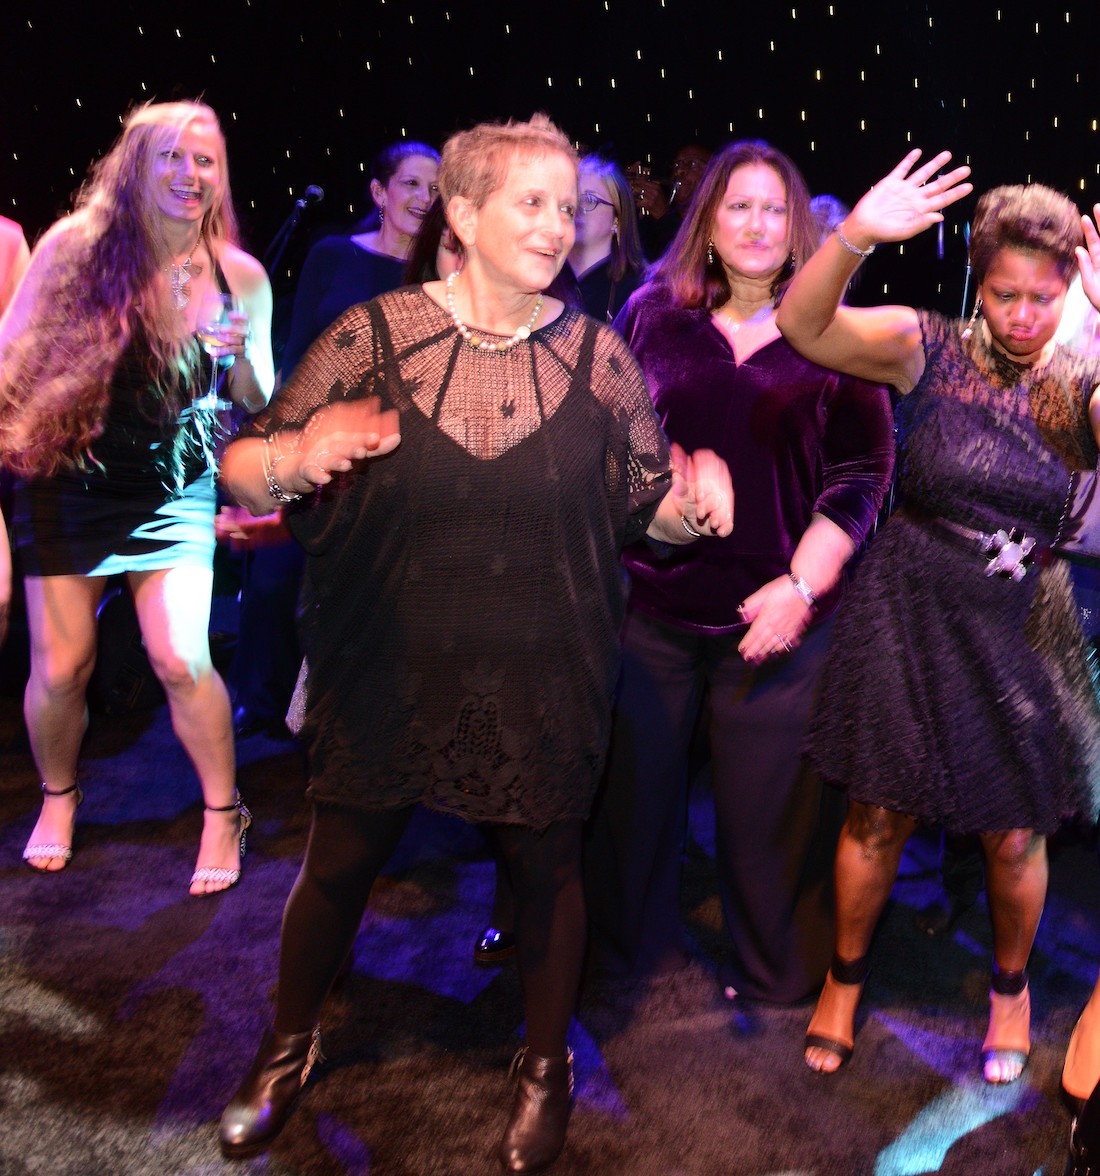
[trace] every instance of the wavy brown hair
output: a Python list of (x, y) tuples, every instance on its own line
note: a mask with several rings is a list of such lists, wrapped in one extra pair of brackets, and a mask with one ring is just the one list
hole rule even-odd
[(730, 299), (731, 291), (723, 264), (716, 254), (710, 263), (707, 257), (718, 207), (723, 198), (733, 171), (745, 165), (765, 165), (773, 169), (783, 182), (787, 203), (788, 242), (791, 250), (791, 263), (779, 272), (771, 288), (777, 306), (789, 283), (818, 246), (818, 232), (809, 205), (809, 192), (800, 171), (786, 154), (762, 140), (742, 140), (730, 144), (711, 159), (695, 193), (687, 215), (663, 258), (654, 266), (653, 279), (667, 288), (674, 303), (685, 308), (715, 309)]
[(94, 442), (102, 431), (112, 378), (123, 354), (133, 342), (141, 342), (151, 399), (149, 411), (168, 420), (182, 409), (200, 357), (196, 341), (182, 332), (161, 272), (171, 257), (154, 197), (153, 166), (159, 152), (195, 122), (214, 128), (222, 192), (203, 219), (200, 232), (213, 258), (221, 242), (237, 243), (237, 225), (231, 202), (224, 138), (214, 110), (198, 101), (142, 105), (131, 112), (115, 145), (92, 168), (76, 199), (74, 213), (53, 227), (36, 249), (29, 272), (34, 303), (18, 315), (22, 325), (6, 344), (0, 362), (0, 461), (22, 476), (42, 476), (95, 464)]

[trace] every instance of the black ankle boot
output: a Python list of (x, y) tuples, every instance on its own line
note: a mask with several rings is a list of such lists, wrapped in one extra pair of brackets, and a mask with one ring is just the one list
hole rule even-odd
[(511, 1118), (501, 1145), (500, 1158), (505, 1169), (510, 1172), (530, 1173), (539, 1171), (550, 1165), (560, 1152), (564, 1144), (573, 1090), (573, 1053), (568, 1049), (565, 1055), (547, 1058), (535, 1055), (524, 1046), (516, 1056), (512, 1066), (518, 1077)]
[(278, 1135), (289, 1117), (298, 1094), (314, 1065), (324, 1061), (320, 1046), (320, 1029), (316, 1027), (312, 1030), (297, 1034), (283, 1034), (268, 1030), (265, 1034), (251, 1069), (222, 1115), (220, 1126), (221, 1151), (229, 1158), (244, 1158), (264, 1150)]
[(1100, 1176), (1100, 1084), (1087, 1099), (1071, 1124), (1069, 1155), (1064, 1176)]

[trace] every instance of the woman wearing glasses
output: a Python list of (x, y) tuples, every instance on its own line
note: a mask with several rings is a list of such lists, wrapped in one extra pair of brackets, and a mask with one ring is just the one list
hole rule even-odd
[(567, 263), (577, 280), (583, 309), (595, 319), (611, 322), (634, 290), (641, 284), (646, 264), (641, 248), (633, 198), (627, 181), (616, 165), (596, 155), (587, 155), (580, 162), (578, 215), (575, 222), (576, 240)]

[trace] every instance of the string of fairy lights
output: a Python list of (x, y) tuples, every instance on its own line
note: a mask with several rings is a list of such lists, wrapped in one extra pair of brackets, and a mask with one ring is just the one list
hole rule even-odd
[[(581, 145), (664, 174), (677, 147), (694, 141), (713, 148), (736, 137), (765, 137), (796, 158), (813, 191), (831, 191), (850, 202), (912, 146), (949, 149), (972, 166), (978, 191), (997, 183), (1040, 180), (1069, 192), (1085, 210), (1100, 198), (1100, 96), (1091, 64), (1100, 41), (1100, 5), (1094, 0), (1056, 0), (1047, 10), (984, 0), (798, 2), (744, 10), (716, 0), (580, 0), (554, 9), (519, 7), (501, 0), (355, 0), (318, 0), (287, 15), (268, 0), (228, 0), (186, 11), (151, 1), (73, 7), (15, 3), (0, 41), (4, 133), (0, 141), (0, 211), (24, 224), (32, 238), (65, 210), (89, 162), (111, 143), (124, 110), (136, 102), (202, 95), (220, 112), (229, 142), (234, 198), (253, 247), (260, 250), (308, 184), (325, 187), (324, 222), (350, 224), (366, 212), (365, 188), (373, 152), (392, 140), (408, 137), (439, 143), (453, 130), (484, 118), (522, 117), (544, 109)], [(958, 253), (968, 209), (961, 205), (946, 227), (947, 253)]]

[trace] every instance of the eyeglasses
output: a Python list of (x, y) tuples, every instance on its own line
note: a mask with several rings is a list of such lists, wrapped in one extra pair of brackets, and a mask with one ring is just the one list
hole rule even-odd
[(600, 205), (605, 205), (614, 209), (615, 207), (613, 203), (600, 197), (595, 193), (590, 191), (586, 191), (580, 194), (579, 201), (579, 206), (582, 211), (586, 213), (590, 213), (595, 212)]

